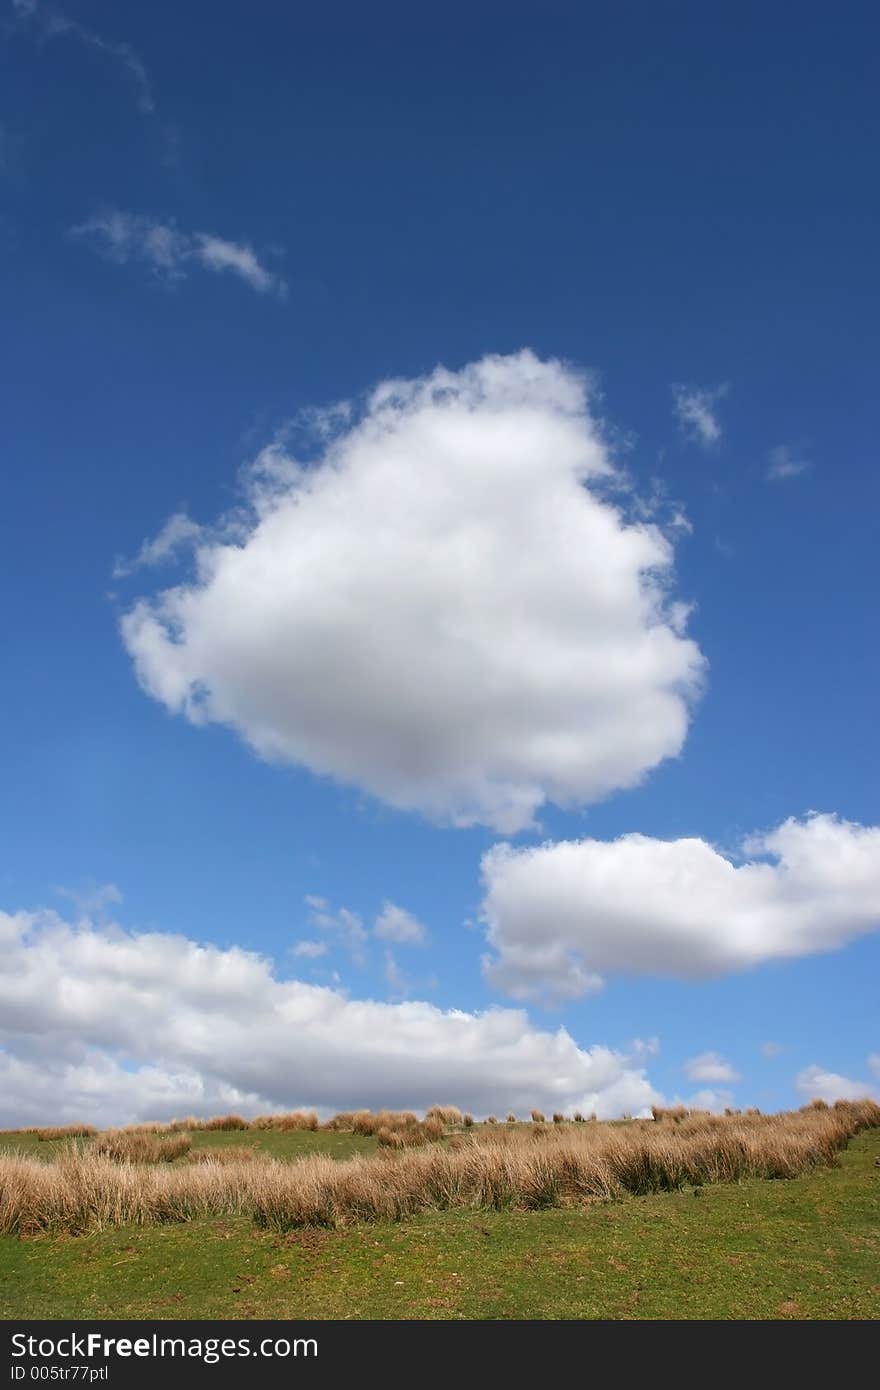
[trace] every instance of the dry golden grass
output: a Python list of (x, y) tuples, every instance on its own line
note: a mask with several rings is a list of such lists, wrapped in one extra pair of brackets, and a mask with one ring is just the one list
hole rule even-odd
[(386, 1149), (394, 1149), (398, 1150), (420, 1146), (443, 1138), (446, 1132), (446, 1125), (436, 1116), (429, 1113), (429, 1117), (420, 1122), (413, 1116), (407, 1115), (406, 1120), (396, 1126), (387, 1124), (382, 1125), (375, 1131), (379, 1146)]
[(128, 1134), (168, 1134), (172, 1132), (182, 1132), (178, 1129), (172, 1130), (171, 1123), (164, 1123), (160, 1121), (144, 1121), (118, 1128), (122, 1132)]
[(94, 1126), (82, 1124), (71, 1124), (66, 1126), (56, 1126), (40, 1128), (32, 1128), (28, 1132), (36, 1134), (37, 1139), (41, 1141), (50, 1141), (62, 1139), (87, 1138), (93, 1137), (97, 1132)]
[(236, 1114), (229, 1114), (222, 1116), (214, 1117), (198, 1123), (197, 1128), (208, 1131), (234, 1131), (245, 1130), (249, 1128), (249, 1121)]
[(242, 1163), (261, 1162), (270, 1162), (272, 1157), (263, 1150), (259, 1150), (247, 1145), (230, 1145), (222, 1147), (192, 1150), (188, 1156), (188, 1162), (195, 1164), (202, 1164), (226, 1166)]
[(454, 1126), (461, 1125), (463, 1121), (462, 1111), (454, 1105), (433, 1105), (426, 1112), (426, 1120), (437, 1119), (445, 1126)]
[(866, 1100), (778, 1115), (725, 1117), (699, 1113), (628, 1125), (476, 1127), (442, 1145), (384, 1147), (381, 1155), (338, 1161), (319, 1154), (291, 1163), (215, 1156), (183, 1165), (119, 1163), (99, 1152), (73, 1146), (50, 1164), (8, 1154), (0, 1156), (0, 1233), (79, 1232), (111, 1225), (189, 1220), (201, 1216), (250, 1215), (258, 1224), (281, 1230), (304, 1225), (334, 1226), (365, 1220), (396, 1219), (421, 1210), (469, 1207), (518, 1207), (531, 1209), (752, 1178), (789, 1178), (834, 1161), (839, 1150), (862, 1128), (880, 1125), (880, 1106)]
[(380, 1130), (402, 1131), (416, 1127), (420, 1123), (415, 1113), (408, 1111), (398, 1111), (382, 1110), (375, 1112), (361, 1110), (353, 1112), (344, 1112), (336, 1116), (327, 1124), (326, 1128), (337, 1130), (349, 1130), (360, 1136), (377, 1136)]
[(531, 1112), (531, 1119), (534, 1124), (543, 1124), (545, 1121), (545, 1116), (539, 1109), (533, 1109)]
[(294, 1111), (286, 1113), (258, 1116), (250, 1121), (250, 1127), (254, 1129), (284, 1132), (297, 1131), (317, 1131), (320, 1126), (318, 1117), (315, 1112)]
[(665, 1121), (680, 1122), (690, 1113), (684, 1105), (666, 1108), (655, 1106), (652, 1107), (652, 1113), (655, 1121)]
[(193, 1142), (189, 1134), (179, 1133), (162, 1137), (150, 1131), (132, 1128), (124, 1130), (109, 1130), (96, 1139), (92, 1151), (96, 1155), (106, 1158), (118, 1163), (145, 1164), (170, 1163), (189, 1152)]

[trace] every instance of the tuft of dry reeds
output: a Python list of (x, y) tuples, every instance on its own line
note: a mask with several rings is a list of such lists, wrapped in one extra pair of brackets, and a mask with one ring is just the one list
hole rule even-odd
[(456, 1106), (452, 1105), (435, 1105), (428, 1108), (425, 1116), (426, 1120), (437, 1119), (446, 1127), (461, 1125), (463, 1119), (462, 1111)]
[(0, 1155), (0, 1233), (80, 1232), (112, 1225), (188, 1220), (206, 1216), (250, 1215), (258, 1224), (280, 1231), (303, 1225), (337, 1226), (353, 1222), (400, 1218), (419, 1211), (469, 1207), (533, 1209), (754, 1178), (788, 1178), (835, 1161), (837, 1153), (859, 1129), (880, 1125), (880, 1106), (869, 1100), (772, 1116), (718, 1116), (700, 1112), (639, 1125), (532, 1126), (527, 1128), (481, 1127), (456, 1134), (448, 1144), (393, 1145), (378, 1155), (338, 1161), (317, 1154), (293, 1163), (209, 1158), (179, 1165), (118, 1162), (94, 1149), (70, 1148), (50, 1163), (11, 1154)]
[[(401, 1150), (407, 1146), (407, 1140), (402, 1130), (394, 1130), (383, 1126), (377, 1133), (377, 1141), (380, 1148)], [(421, 1135), (417, 1130), (413, 1129), (409, 1135), (410, 1146), (423, 1142)]]
[(131, 1128), (126, 1130), (110, 1130), (100, 1135), (95, 1141), (92, 1152), (96, 1155), (117, 1163), (144, 1164), (169, 1163), (189, 1152), (192, 1142), (190, 1135), (182, 1133), (161, 1137), (153, 1132)]
[(690, 1113), (686, 1106), (681, 1105), (671, 1107), (666, 1107), (652, 1106), (652, 1114), (655, 1121), (671, 1121), (679, 1124)]
[(49, 1141), (80, 1138), (91, 1138), (98, 1132), (94, 1126), (83, 1124), (71, 1124), (64, 1126), (54, 1126), (31, 1129), (25, 1132), (36, 1134), (37, 1139), (41, 1141)]
[(538, 1109), (532, 1109), (531, 1114), (531, 1119), (534, 1124), (543, 1124), (545, 1121), (545, 1115)]
[(377, 1135), (380, 1129), (396, 1130), (418, 1123), (418, 1118), (413, 1112), (398, 1112), (387, 1110), (372, 1112), (367, 1109), (349, 1112), (341, 1112), (328, 1121), (324, 1127), (331, 1130), (348, 1131), (364, 1136)]
[(222, 1116), (213, 1117), (199, 1123), (197, 1127), (202, 1130), (211, 1131), (241, 1131), (249, 1128), (249, 1121), (236, 1114), (229, 1114)]
[(423, 1121), (418, 1121), (416, 1117), (407, 1115), (406, 1122), (396, 1125), (382, 1125), (376, 1132), (377, 1140), (380, 1147), (399, 1150), (416, 1147), (442, 1139), (446, 1132), (446, 1127), (436, 1115), (431, 1115)]
[(301, 1131), (317, 1131), (320, 1126), (317, 1114), (313, 1112), (294, 1111), (285, 1113), (257, 1116), (250, 1121), (250, 1129), (269, 1130), (282, 1132)]

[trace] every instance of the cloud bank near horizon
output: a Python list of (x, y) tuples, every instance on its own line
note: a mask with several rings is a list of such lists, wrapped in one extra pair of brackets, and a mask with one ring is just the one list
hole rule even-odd
[(251, 1114), (303, 1106), (323, 1111), (380, 1106), (422, 1109), (435, 1102), (452, 1101), (478, 1114), (579, 1108), (606, 1117), (642, 1110), (662, 1098), (647, 1079), (642, 1048), (634, 1045), (631, 1055), (602, 1046), (580, 1047), (565, 1028), (550, 1031), (536, 1027), (522, 1009), (492, 1008), (480, 1013), (440, 1008), (424, 1002), (385, 1003), (279, 976), (272, 962), (250, 951), (199, 944), (179, 935), (127, 932), (112, 923), (68, 922), (51, 912), (0, 914), (0, 1127), (82, 1120), (105, 1125), (190, 1114), (205, 1115), (235, 1109)]

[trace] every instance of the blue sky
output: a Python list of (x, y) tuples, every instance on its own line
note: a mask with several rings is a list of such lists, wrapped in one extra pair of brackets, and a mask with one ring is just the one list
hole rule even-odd
[(4, 261), (4, 504), (0, 512), (5, 717), (0, 728), (0, 924), (6, 941), (0, 1119), (106, 1117), (248, 1105), (460, 1102), (482, 1112), (530, 1103), (637, 1111), (658, 1095), (775, 1108), (880, 1088), (878, 1008), (877, 483), (877, 15), (868, 5), (800, 7), (797, 26), (765, 6), (455, 6), (432, 16), (392, 3), (319, 15), (270, 4), (5, 3), (0, 40), (0, 239)]

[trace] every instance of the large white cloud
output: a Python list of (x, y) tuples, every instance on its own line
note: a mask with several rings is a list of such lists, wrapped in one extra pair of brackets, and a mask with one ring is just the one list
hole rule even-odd
[(636, 783), (651, 767), (680, 751), (705, 664), (696, 646), (682, 634), (687, 610), (669, 598), (673, 547), (654, 523), (630, 523), (608, 496), (609, 484), (621, 484), (588, 404), (585, 380), (571, 369), (524, 352), (409, 381), (386, 382), (373, 393), (358, 421), (344, 411), (318, 420), (319, 458), (304, 465), (276, 448), (265, 451), (249, 476), (246, 513), (201, 536), (195, 580), (137, 603), (122, 621), (123, 637), (145, 691), (195, 723), (216, 721), (236, 728), (258, 753), (357, 785), (392, 805), (456, 825), (486, 823), (506, 834), (530, 825), (541, 803), (580, 804)]
[(548, 994), (571, 998), (600, 987), (605, 973), (648, 974), (693, 979), (744, 969), (768, 960), (827, 951), (880, 926), (880, 828), (859, 826), (832, 815), (812, 814), (802, 820), (790, 819), (768, 833), (749, 837), (742, 849), (750, 861), (738, 864), (701, 839), (658, 840), (634, 833), (611, 842), (584, 839), (520, 849), (500, 844), (483, 856), (483, 915), (494, 954), (485, 964), (491, 981), (517, 999)]
[(327, 1109), (385, 1105), (418, 1108), (449, 1099), (478, 1113), (578, 1107), (605, 1116), (638, 1111), (660, 1098), (647, 1079), (638, 1047), (631, 1057), (600, 1046), (581, 1049), (565, 1029), (552, 1032), (536, 1028), (523, 1010), (504, 1008), (478, 1014), (438, 1008), (423, 1002), (392, 1004), (348, 998), (343, 992), (278, 977), (269, 961), (245, 950), (220, 948), (161, 933), (135, 934), (85, 921), (71, 926), (52, 913), (0, 915), (0, 1126), (78, 1119), (105, 1124), (178, 1114), (306, 1106)]

